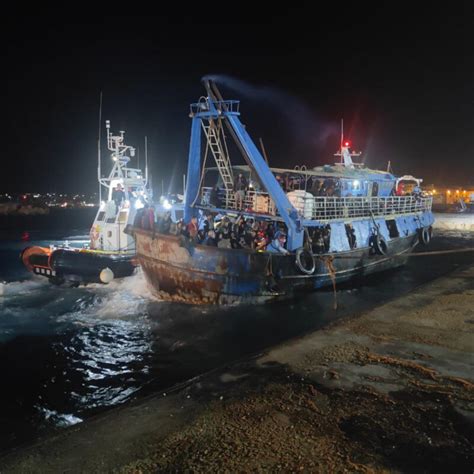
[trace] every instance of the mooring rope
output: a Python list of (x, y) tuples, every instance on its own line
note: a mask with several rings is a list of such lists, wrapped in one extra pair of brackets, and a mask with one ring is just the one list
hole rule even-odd
[[(407, 254), (409, 253), (401, 253), (393, 255), (386, 255), (386, 258), (402, 256), (405, 257), (430, 256), (435, 255), (452, 254), (459, 253), (474, 252), (474, 248), (470, 248), (456, 249), (435, 251), (427, 252), (413, 253)], [(360, 255), (349, 256), (347, 255), (334, 255), (334, 259), (360, 259)]]
[(474, 248), (470, 247), (472, 248), (455, 249), (447, 250), (433, 251), (429, 252), (413, 253), (406, 255), (410, 257), (417, 256), (424, 256), (437, 255), (450, 254), (459, 253), (470, 252), (474, 252)]
[(333, 286), (334, 304), (334, 310), (337, 310), (338, 305), (337, 304), (337, 300), (336, 277), (336, 270), (334, 266), (334, 256), (330, 255), (332, 256), (320, 256), (318, 257), (325, 265), (332, 282)]
[[(334, 266), (334, 258), (355, 258), (353, 257), (348, 257), (333, 255), (326, 255), (324, 256), (318, 256), (318, 259), (322, 261), (326, 267), (329, 275), (331, 279), (333, 287), (334, 301), (334, 308), (336, 311), (338, 306), (337, 301), (336, 276), (336, 270)], [(429, 252), (417, 253), (413, 253), (404, 255), (408, 257), (416, 256), (424, 256), (439, 255), (460, 253), (467, 252), (474, 252), (474, 248), (464, 248), (462, 249), (456, 249), (435, 251)]]

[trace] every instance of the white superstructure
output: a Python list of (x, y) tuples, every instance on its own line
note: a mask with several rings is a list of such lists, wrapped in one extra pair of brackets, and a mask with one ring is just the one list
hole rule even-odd
[(99, 176), (99, 184), (106, 188), (107, 199), (100, 202), (100, 207), (90, 231), (90, 249), (130, 254), (135, 254), (135, 243), (132, 237), (123, 232), (127, 224), (132, 224), (138, 209), (142, 208), (147, 203), (151, 204), (151, 190), (147, 188), (148, 180), (147, 162), (145, 168), (145, 174), (138, 168), (128, 167), (129, 163), (135, 155), (135, 148), (125, 144), (124, 139), (124, 131), (120, 131), (118, 135), (113, 135), (110, 130), (110, 121), (106, 121), (107, 137), (107, 146), (111, 153), (111, 158), (113, 162), (113, 167), (107, 179)]

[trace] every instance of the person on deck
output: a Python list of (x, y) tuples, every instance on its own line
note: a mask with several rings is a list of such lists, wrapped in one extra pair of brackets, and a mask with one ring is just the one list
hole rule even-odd
[(279, 231), (275, 234), (275, 237), (273, 241), (267, 246), (266, 250), (269, 252), (276, 253), (280, 253), (286, 255), (290, 253), (284, 246), (286, 242), (286, 236), (283, 232)]
[(234, 186), (236, 206), (236, 208), (240, 210), (243, 209), (243, 205), (245, 196), (245, 193), (247, 189), (247, 183), (246, 179), (241, 172), (239, 174), (235, 181)]
[(255, 250), (260, 251), (264, 251), (266, 248), (268, 242), (263, 231), (258, 231), (255, 241)]
[(195, 240), (198, 234), (198, 223), (197, 219), (194, 215), (186, 228), (188, 234), (191, 239)]
[(311, 187), (311, 191), (310, 191), (313, 196), (319, 196), (322, 184), (318, 179), (313, 179)]
[(134, 221), (133, 224), (134, 227), (142, 227), (142, 221), (145, 211), (145, 207), (138, 209), (135, 215)]
[(405, 194), (404, 185), (402, 182), (399, 182), (395, 192), (396, 196), (403, 196)]
[(220, 196), (220, 189), (217, 184), (210, 190), (209, 203), (210, 205), (219, 208), (222, 204)]
[(421, 187), (417, 183), (413, 189), (412, 194), (414, 197), (416, 201), (420, 201), (423, 196), (423, 193)]
[(118, 212), (120, 208), (122, 202), (125, 198), (125, 194), (120, 183), (118, 183), (112, 192), (112, 199), (115, 203), (116, 207), (116, 212)]
[(142, 216), (142, 223), (141, 227), (146, 230), (154, 230), (155, 215), (154, 214), (154, 207), (150, 207), (148, 203), (144, 205), (144, 212)]
[(171, 218), (171, 214), (168, 210), (161, 219), (158, 220), (158, 232), (164, 234), (169, 234), (171, 229), (172, 220)]
[(208, 246), (217, 247), (217, 244), (216, 235), (214, 231), (215, 230), (209, 230), (209, 231), (206, 238), (204, 239), (203, 244), (204, 245)]

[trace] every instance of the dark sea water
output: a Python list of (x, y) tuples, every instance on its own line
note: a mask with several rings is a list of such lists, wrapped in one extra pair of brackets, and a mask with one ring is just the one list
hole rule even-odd
[[(363, 281), (337, 288), (338, 311), (333, 310), (333, 290), (322, 291), (283, 303), (231, 308), (199, 307), (158, 301), (151, 296), (141, 273), (106, 286), (94, 285), (73, 289), (52, 286), (47, 281), (26, 272), (18, 258), (21, 249), (28, 245), (48, 245), (52, 242), (67, 242), (80, 246), (86, 241), (95, 210), (58, 210), (50, 216), (0, 221), (0, 296), (0, 452), (31, 441), (40, 436), (80, 422), (95, 414), (125, 402), (161, 389), (247, 355), (255, 353), (277, 343), (323, 326), (337, 318), (350, 316), (396, 297), (461, 265), (474, 262), (473, 254), (412, 258), (404, 268), (374, 276)], [(472, 239), (457, 232), (436, 236), (429, 250), (472, 246)]]

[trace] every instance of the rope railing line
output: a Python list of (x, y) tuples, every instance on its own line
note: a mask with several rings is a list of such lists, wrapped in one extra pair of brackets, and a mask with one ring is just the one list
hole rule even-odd
[[(393, 255), (394, 258), (399, 256), (404, 258), (407, 257), (416, 257), (427, 256), (440, 255), (461, 253), (465, 253), (474, 252), (474, 247), (468, 247), (470, 248), (442, 250), (427, 252), (416, 252), (400, 254)], [(360, 259), (360, 255), (356, 256), (343, 255), (339, 255), (335, 254), (330, 254), (336, 259)], [(318, 257), (321, 256), (325, 256), (325, 254), (314, 254)], [(387, 257), (391, 257), (388, 254)]]

